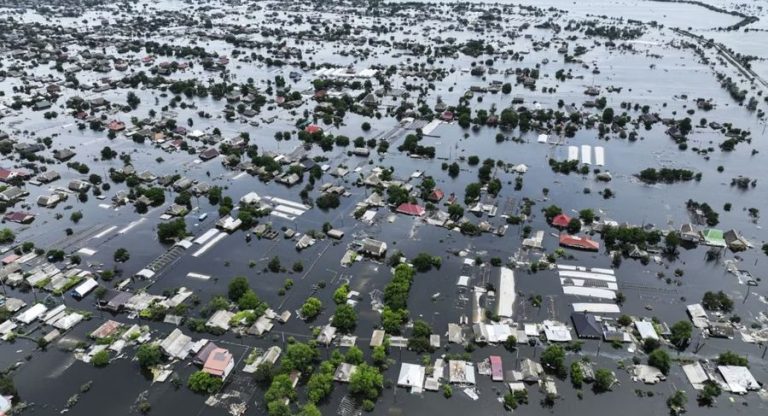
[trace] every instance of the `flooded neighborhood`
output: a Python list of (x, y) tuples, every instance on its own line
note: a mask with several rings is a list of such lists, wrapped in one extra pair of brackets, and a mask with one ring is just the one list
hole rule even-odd
[(0, 0), (0, 399), (0, 415), (257, 415), (280, 416), (592, 414), (610, 410), (632, 415), (765, 415), (768, 410), (768, 237), (761, 211), (767, 211), (768, 3), (763, 0), (440, 0), (136, 0)]

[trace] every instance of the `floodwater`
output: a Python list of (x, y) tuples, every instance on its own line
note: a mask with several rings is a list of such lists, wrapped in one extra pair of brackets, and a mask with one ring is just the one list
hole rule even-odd
[[(552, 203), (569, 212), (592, 207), (615, 221), (669, 228), (689, 221), (684, 204), (689, 199), (707, 203), (720, 213), (720, 228), (740, 230), (757, 248), (739, 254), (740, 266), (763, 278), (765, 257), (759, 249), (766, 238), (759, 219), (755, 224), (745, 211), (752, 206), (765, 211), (767, 198), (762, 178), (768, 177), (764, 125), (734, 102), (717, 83), (711, 70), (688, 52), (669, 46), (668, 31), (651, 30), (636, 45), (637, 54), (595, 47), (583, 59), (600, 67), (599, 75), (574, 66), (574, 73), (585, 77), (558, 84), (553, 73), (563, 65), (553, 50), (531, 51), (522, 63), (502, 63), (501, 68), (532, 66), (548, 57), (540, 84), (558, 88), (554, 95), (515, 87), (512, 94), (525, 96), (525, 104), (554, 108), (558, 101), (581, 103), (584, 89), (591, 85), (624, 87), (621, 93), (607, 93), (608, 105), (618, 110), (622, 101), (651, 106), (651, 112), (684, 114), (697, 97), (712, 98), (718, 108), (706, 114), (697, 111), (691, 118), (727, 122), (752, 131), (752, 144), (740, 143), (732, 153), (710, 152), (708, 159), (692, 151), (680, 152), (660, 125), (639, 132), (640, 140), (598, 139), (596, 130), (580, 130), (567, 145), (603, 145), (612, 181), (607, 184), (577, 174), (553, 175), (546, 159), (565, 159), (567, 147), (538, 144), (534, 133), (509, 132), (525, 141), (496, 143), (497, 129), (462, 130), (457, 124), (443, 124), (422, 142), (437, 147), (436, 160), (414, 160), (396, 151), (398, 139), (382, 159), (373, 158), (373, 165), (337, 149), (327, 154), (315, 147), (310, 154), (326, 156), (330, 165), (395, 167), (395, 176), (406, 179), (417, 169), (435, 178), (440, 188), (461, 197), (467, 184), (476, 181), (476, 169), (462, 162), (462, 173), (451, 180), (441, 168), (443, 162), (470, 155), (529, 165), (522, 191), (513, 191), (515, 174), (497, 171), (505, 186), (500, 198), (518, 204), (523, 197), (535, 199), (531, 228), (546, 231), (545, 251), (551, 253), (558, 246), (539, 210)], [(461, 315), (470, 315), (469, 305), (459, 305), (454, 287), (458, 275), (470, 273), (478, 285), (486, 272), (480, 266), (466, 270), (457, 252), (465, 250), (470, 258), (511, 257), (520, 247), (521, 226), (511, 226), (506, 235), (470, 238), (399, 215), (391, 224), (382, 212), (374, 225), (368, 227), (351, 218), (355, 203), (365, 198), (365, 189), (351, 186), (358, 174), (339, 180), (325, 175), (321, 181), (347, 185), (352, 195), (328, 213), (313, 208), (292, 222), (275, 217), (263, 218), (277, 229), (320, 230), (326, 221), (347, 233), (342, 243), (325, 240), (299, 253), (287, 239), (245, 241), (243, 232), (234, 232), (198, 258), (190, 251), (161, 272), (149, 290), (152, 294), (183, 286), (193, 290), (204, 304), (210, 297), (224, 293), (231, 276), (246, 275), (260, 297), (276, 310), (296, 311), (320, 280), (329, 284), (315, 294), (327, 307), (314, 324), (324, 324), (332, 313), (332, 293), (343, 281), (362, 294), (356, 335), (363, 351), (380, 317), (370, 308), (370, 291), (382, 289), (391, 277), (387, 265), (364, 261), (343, 269), (339, 262), (352, 236), (370, 235), (411, 257), (423, 251), (444, 257), (441, 269), (417, 275), (408, 300), (412, 317), (427, 320), (439, 335)], [(68, 413), (75, 415), (131, 415), (138, 397), (145, 392), (155, 414), (224, 415), (226, 409), (204, 405), (204, 397), (192, 394), (182, 383), (195, 368), (184, 361), (174, 366), (183, 386), (153, 383), (139, 371), (130, 348), (105, 369), (95, 369), (52, 345), (44, 352), (35, 350), (36, 342), (19, 338), (14, 344), (0, 343), (0, 365), (22, 363), (14, 378), (22, 400), (33, 404), (32, 414), (57, 415), (84, 382), (93, 381), (93, 386)], [(684, 305), (698, 301), (706, 290), (723, 290), (736, 300), (734, 313), (747, 323), (756, 322), (766, 310), (764, 283), (751, 289), (726, 272), (722, 262), (704, 262), (705, 248), (683, 250), (675, 263), (642, 265), (626, 258), (616, 272), (620, 288), (627, 298), (621, 312), (637, 316), (654, 316), (670, 324), (686, 318)], [(73, 251), (86, 246), (98, 251), (83, 262), (111, 265), (114, 250), (127, 247), (132, 258), (120, 267), (126, 277), (142, 268), (167, 249), (156, 240), (155, 230), (162, 207), (140, 216), (129, 207), (103, 209), (92, 196), (86, 204), (73, 198), (53, 210), (36, 209), (37, 219), (32, 225), (14, 228), (21, 239)], [(223, 187), (234, 200), (248, 192), (298, 201), (299, 185), (291, 189), (224, 169), (217, 160), (201, 163), (186, 153), (167, 153), (120, 138), (110, 142), (103, 134), (78, 129), (66, 115), (44, 121), (39, 113), (26, 112), (2, 122), (10, 129), (29, 130), (20, 137), (43, 137), (57, 132), (54, 148), (73, 145), (79, 161), (88, 162), (92, 172), (105, 176), (109, 167), (122, 167), (122, 161), (92, 161), (104, 145), (129, 154), (139, 171), (148, 169), (157, 175), (175, 173)], [(529, 414), (571, 413), (585, 416), (599, 409), (622, 409), (627, 416), (666, 413), (665, 398), (677, 388), (688, 391), (690, 414), (764, 414), (768, 405), (754, 394), (743, 397), (722, 395), (715, 408), (701, 408), (695, 404), (695, 394), (677, 365), (667, 381), (653, 387), (635, 383), (617, 365), (618, 360), (632, 361), (630, 352), (586, 341), (583, 354), (616, 372), (621, 385), (612, 392), (598, 395), (586, 390), (581, 401), (566, 380), (556, 382), (561, 396), (552, 409), (538, 405), (542, 397), (536, 388), (529, 388), (530, 404), (520, 410)], [(572, 18), (602, 15), (657, 22), (668, 26), (694, 29), (747, 53), (766, 53), (759, 48), (765, 33), (711, 33), (711, 27), (736, 23), (736, 18), (686, 4), (604, 0), (592, 2), (551, 1), (552, 7), (567, 10)], [(473, 401), (457, 388), (449, 401), (437, 393), (412, 395), (401, 389), (386, 388), (373, 414), (506, 414), (497, 399), (507, 388), (478, 375), (480, 400)], [(532, 273), (516, 269), (516, 322), (569, 321), (571, 298), (562, 295), (556, 271)], [(200, 108), (217, 115), (222, 104), (208, 98), (195, 100), (198, 109), (175, 109), (178, 121), (194, 118), (192, 129), (210, 130), (218, 126), (226, 138), (246, 131), (261, 150), (289, 151), (299, 144), (296, 138), (277, 143), (273, 133), (291, 129), (296, 118), (279, 110), (264, 111), (278, 120), (257, 128), (244, 123), (196, 117)], [(310, 326), (294, 318), (263, 338), (226, 336), (215, 339), (241, 360), (253, 349), (284, 344), (287, 337), (306, 341)], [(434, 85), (446, 103), (453, 103), (472, 85), (505, 79), (504, 72), (481, 79), (460, 71), (474, 60), (464, 56), (444, 59), (439, 65), (458, 69)], [(712, 358), (729, 349), (751, 357), (751, 369), (758, 380), (768, 380), (768, 366), (759, 347), (736, 340), (707, 339), (695, 358)], [(632, 177), (646, 167), (688, 168), (704, 174), (700, 182), (647, 186)], [(313, 59), (364, 68), (376, 63), (395, 64), (402, 60), (383, 50), (369, 58), (343, 57), (330, 48), (318, 51)], [(373, 122), (372, 131), (361, 132), (362, 117), (350, 113), (340, 128), (327, 127), (333, 133), (374, 138), (397, 126), (392, 117)], [(198, 235), (214, 226), (217, 209), (203, 197), (192, 201), (197, 209), (187, 216), (188, 230)], [(479, 348), (472, 353), (474, 362), (500, 353), (508, 370), (520, 358), (538, 356), (544, 347), (524, 347), (515, 356), (498, 347)], [(295, 68), (277, 69), (239, 63), (231, 68), (234, 78), (272, 79)], [(261, 391), (245, 382), (241, 373), (228, 388), (243, 388), (249, 415), (265, 414)], [(715, 148), (724, 138), (710, 129), (695, 129), (688, 147)], [(610, 258), (604, 254), (574, 252), (568, 264), (610, 268)], [(143, 118), (159, 102), (168, 102), (157, 90), (137, 91), (142, 103), (135, 115)], [(421, 356), (392, 348), (393, 363), (384, 378), (395, 383), (400, 362), (421, 362)], [(65, 335), (69, 339), (83, 339), (109, 316), (94, 311), (94, 317)], [(304, 264), (304, 273), (265, 273), (266, 261), (277, 255), (286, 269), (297, 260)], [(475, 98), (473, 108), (508, 107), (511, 96), (484, 93), (482, 104)], [(549, 39), (551, 31), (530, 28), (533, 39), (517, 38), (513, 50), (529, 50), (532, 41)], [(335, 414), (346, 387), (337, 384), (331, 398), (320, 406), (324, 414)], [(740, 174), (760, 179), (756, 188), (742, 191), (730, 186), (730, 180)], [(66, 296), (55, 301), (93, 312), (92, 296), (79, 303)], [(666, 283), (657, 273), (672, 277), (675, 267), (686, 270), (678, 285)], [(206, 41), (206, 46), (227, 55), (234, 48), (222, 41)], [(62, 177), (57, 186), (82, 175), (57, 164)], [(149, 322), (156, 336), (165, 336), (174, 326)], [(31, 201), (50, 191), (46, 186), (28, 188)], [(533, 308), (526, 299), (535, 293), (544, 296), (542, 308)], [(126, 91), (114, 90), (102, 94), (108, 100), (122, 101)], [(67, 218), (74, 209), (85, 213), (81, 224), (72, 224)], [(283, 297), (277, 294), (287, 277), (296, 283)], [(309, 73), (293, 87), (299, 91), (311, 88)], [(165, 1), (159, 6), (169, 10), (182, 8), (181, 2)], [(18, 78), (0, 82), (3, 91), (19, 85)], [(13, 292), (29, 302), (45, 294)], [(598, 193), (608, 187), (618, 195), (605, 201)], [(214, 276), (208, 281), (185, 277), (191, 272)], [(188, 78), (205, 74), (200, 67), (178, 76)], [(463, 348), (453, 345), (438, 352), (461, 353)], [(635, 390), (654, 391), (654, 397), (638, 397)], [(202, 212), (211, 213), (201, 225), (196, 219)], [(100, 237), (94, 237), (114, 224), (118, 228)], [(67, 239), (63, 229), (73, 227), (75, 234)], [(503, 218), (482, 218), (501, 226)], [(721, 209), (726, 202), (734, 204), (729, 213)], [(117, 71), (92, 77), (122, 76)], [(547, 8), (548, 2), (523, 2)], [(125, 185), (112, 185), (109, 196)], [(194, 338), (211, 336), (183, 331)], [(458, 39), (474, 35), (457, 31)], [(176, 196), (169, 191), (166, 206)], [(116, 320), (131, 322), (122, 314)], [(695, 357), (689, 348), (684, 357)], [(545, 200), (542, 189), (550, 189)]]

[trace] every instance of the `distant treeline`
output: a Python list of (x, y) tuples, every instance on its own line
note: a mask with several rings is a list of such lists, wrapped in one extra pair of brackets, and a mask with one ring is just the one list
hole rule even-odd
[(722, 28), (726, 30), (736, 30), (742, 27), (755, 22), (756, 22), (760, 19), (755, 16), (750, 16), (735, 10), (730, 10), (722, 8), (696, 0), (649, 0), (651, 1), (673, 3), (685, 3), (699, 6), (715, 12), (726, 14), (742, 18), (743, 19), (736, 24)]

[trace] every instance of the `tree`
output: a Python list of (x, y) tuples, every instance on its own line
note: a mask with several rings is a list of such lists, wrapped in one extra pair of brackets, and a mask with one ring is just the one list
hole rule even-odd
[(286, 349), (285, 355), (282, 361), (282, 367), (287, 370), (298, 370), (304, 373), (307, 372), (317, 356), (317, 352), (315, 348), (307, 344), (297, 342), (289, 345)]
[(383, 387), (383, 377), (377, 368), (363, 363), (351, 374), (349, 386), (349, 392), (356, 396), (364, 399), (375, 400), (379, 395)]
[(276, 273), (280, 272), (282, 268), (280, 260), (278, 256), (273, 256), (270, 260), (267, 267), (271, 272)]
[(583, 370), (579, 362), (572, 362), (570, 369), (570, 374), (571, 380), (573, 387), (578, 389), (582, 387), (584, 381), (584, 377)]
[(312, 403), (306, 403), (308, 404), (304, 405), (298, 415), (299, 416), (320, 416), (322, 415), (319, 409)]
[(464, 209), (461, 205), (454, 203), (452, 203), (452, 204), (448, 206), (448, 213), (451, 219), (456, 220), (461, 219), (464, 215)]
[(448, 173), (451, 178), (454, 178), (458, 176), (460, 172), (460, 166), (455, 162), (453, 162), (448, 168)]
[(715, 398), (720, 396), (722, 392), (721, 388), (714, 382), (710, 380), (704, 381), (704, 386), (702, 390), (698, 393), (697, 397), (697, 401), (700, 406), (705, 406), (709, 407), (713, 406), (715, 402)]
[(428, 338), (432, 333), (432, 329), (426, 321), (422, 320), (416, 320), (413, 325), (412, 334), (413, 337), (421, 337)]
[(592, 223), (595, 219), (595, 215), (592, 209), (584, 209), (579, 211), (579, 217), (582, 221), (583, 223), (588, 225)]
[(513, 335), (509, 335), (505, 341), (504, 342), (504, 347), (509, 351), (513, 351), (517, 349), (517, 338)]
[(107, 366), (109, 363), (110, 358), (109, 354), (107, 350), (101, 350), (92, 356), (91, 360), (91, 364), (99, 368)]
[(265, 386), (271, 382), (274, 376), (274, 369), (272, 364), (265, 361), (260, 364), (257, 367), (253, 377), (256, 382), (261, 386)]
[(612, 108), (608, 107), (606, 108), (605, 108), (602, 115), (602, 119), (603, 123), (608, 124), (612, 123), (614, 118), (614, 111)]
[(408, 202), (409, 198), (409, 194), (407, 190), (401, 186), (395, 185), (390, 185), (387, 189), (387, 203), (397, 206), (404, 203)]
[(685, 406), (687, 402), (687, 396), (682, 390), (677, 390), (674, 394), (667, 399), (666, 403), (672, 415), (676, 415), (681, 414), (685, 412)]
[(266, 308), (266, 307), (253, 290), (249, 289), (237, 300), (239, 310), (257, 310), (260, 316)]
[(722, 291), (715, 292), (707, 291), (704, 295), (702, 301), (702, 306), (708, 310), (713, 311), (731, 312), (733, 309), (733, 302), (731, 298), (726, 294)]
[(15, 240), (15, 236), (12, 230), (8, 228), (3, 228), (0, 232), (0, 243), (4, 244), (13, 242)]
[(185, 237), (187, 233), (185, 220), (181, 219), (177, 219), (175, 220), (158, 224), (157, 232), (158, 238), (162, 243), (169, 243), (174, 241)]
[(361, 126), (362, 130), (367, 132), (368, 131), (372, 128), (371, 127), (370, 123), (366, 122), (363, 122)]
[(631, 317), (625, 314), (623, 314), (618, 318), (617, 322), (622, 326), (626, 327), (632, 324), (632, 322), (633, 322)]
[(70, 216), (70, 220), (74, 223), (78, 223), (83, 217), (83, 215), (81, 211), (74, 211)]
[(279, 401), (281, 402), (285, 399), (293, 400), (296, 396), (296, 392), (293, 388), (292, 382), (288, 374), (279, 374), (274, 377), (269, 388), (265, 394), (265, 400), (269, 403)]
[(138, 361), (141, 368), (148, 368), (156, 365), (162, 362), (162, 352), (159, 346), (155, 344), (143, 344), (138, 347), (136, 354), (136, 358)]
[(692, 325), (687, 321), (679, 321), (670, 328), (670, 342), (679, 349), (682, 350), (687, 346), (692, 334)]
[(274, 400), (276, 401), (271, 401), (267, 403), (268, 416), (291, 416), (291, 411), (289, 406), (281, 400)]
[(312, 319), (319, 315), (322, 309), (322, 302), (318, 298), (314, 297), (309, 297), (302, 306), (300, 310), (302, 316), (306, 319)]
[(130, 259), (130, 255), (127, 249), (123, 248), (118, 248), (115, 252), (113, 256), (115, 262), (123, 263), (128, 261)]
[(237, 276), (230, 281), (228, 287), (228, 296), (231, 301), (238, 301), (250, 288), (247, 278), (243, 276)]
[(542, 353), (540, 361), (545, 371), (551, 374), (554, 374), (563, 379), (567, 374), (565, 363), (565, 352), (563, 348), (557, 345), (551, 345)]
[(417, 271), (422, 273), (427, 272), (432, 269), (433, 266), (438, 268), (441, 263), (441, 258), (438, 256), (433, 256), (428, 253), (422, 252), (417, 255), (412, 261), (413, 266)]
[(332, 325), (336, 327), (341, 332), (347, 333), (353, 330), (356, 325), (357, 317), (356, 313), (353, 307), (347, 304), (343, 304), (338, 306), (336, 310), (332, 321)]
[(357, 346), (352, 346), (346, 353), (344, 358), (344, 362), (355, 365), (360, 365), (365, 361), (363, 352)]
[(581, 221), (577, 218), (572, 218), (569, 222), (567, 226), (567, 230), (569, 234), (574, 234), (578, 233), (581, 229)]
[(380, 367), (387, 363), (387, 350), (385, 345), (379, 345), (374, 347), (371, 356), (374, 364)]
[(104, 160), (110, 160), (114, 158), (117, 154), (117, 153), (108, 146), (105, 146), (101, 151), (101, 158)]
[(601, 368), (595, 371), (595, 378), (593, 387), (596, 392), (605, 392), (610, 390), (616, 380), (614, 374), (610, 370)]
[(344, 283), (338, 288), (334, 291), (333, 298), (334, 302), (338, 305), (345, 303), (349, 294), (349, 287), (348, 283)]
[(187, 387), (195, 393), (204, 394), (212, 394), (220, 390), (223, 382), (220, 378), (214, 376), (203, 371), (195, 371), (187, 380)]
[(465, 187), (465, 196), (464, 201), (466, 205), (477, 200), (480, 196), (482, 185), (479, 183), (471, 183)]
[(671, 360), (668, 354), (665, 350), (661, 349), (654, 349), (650, 354), (648, 358), (648, 365), (652, 366), (658, 369), (665, 375), (667, 375), (670, 369), (671, 365)]

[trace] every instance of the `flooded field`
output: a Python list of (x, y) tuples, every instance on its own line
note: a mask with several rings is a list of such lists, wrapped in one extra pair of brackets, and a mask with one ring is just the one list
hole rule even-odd
[[(587, 414), (620, 407), (627, 414), (761, 415), (766, 413), (768, 303), (764, 281), (768, 247), (762, 216), (768, 205), (765, 183), (768, 16), (762, 2), (605, 0), (585, 1), (459, 2), (143, 1), (127, 3), (28, 0), (0, 3), (0, 24), (4, 30), (0, 62), (0, 202), (3, 210), (0, 327), (0, 391), (18, 414), (356, 415), (485, 414)], [(601, 372), (595, 383), (575, 382), (573, 364)], [(272, 365), (254, 365), (276, 346), (281, 352)], [(708, 380), (696, 382), (684, 370), (700, 365)], [(664, 380), (643, 383), (639, 371), (648, 371)], [(474, 365), (460, 378), (453, 366)], [(750, 374), (757, 384), (729, 374)]]

